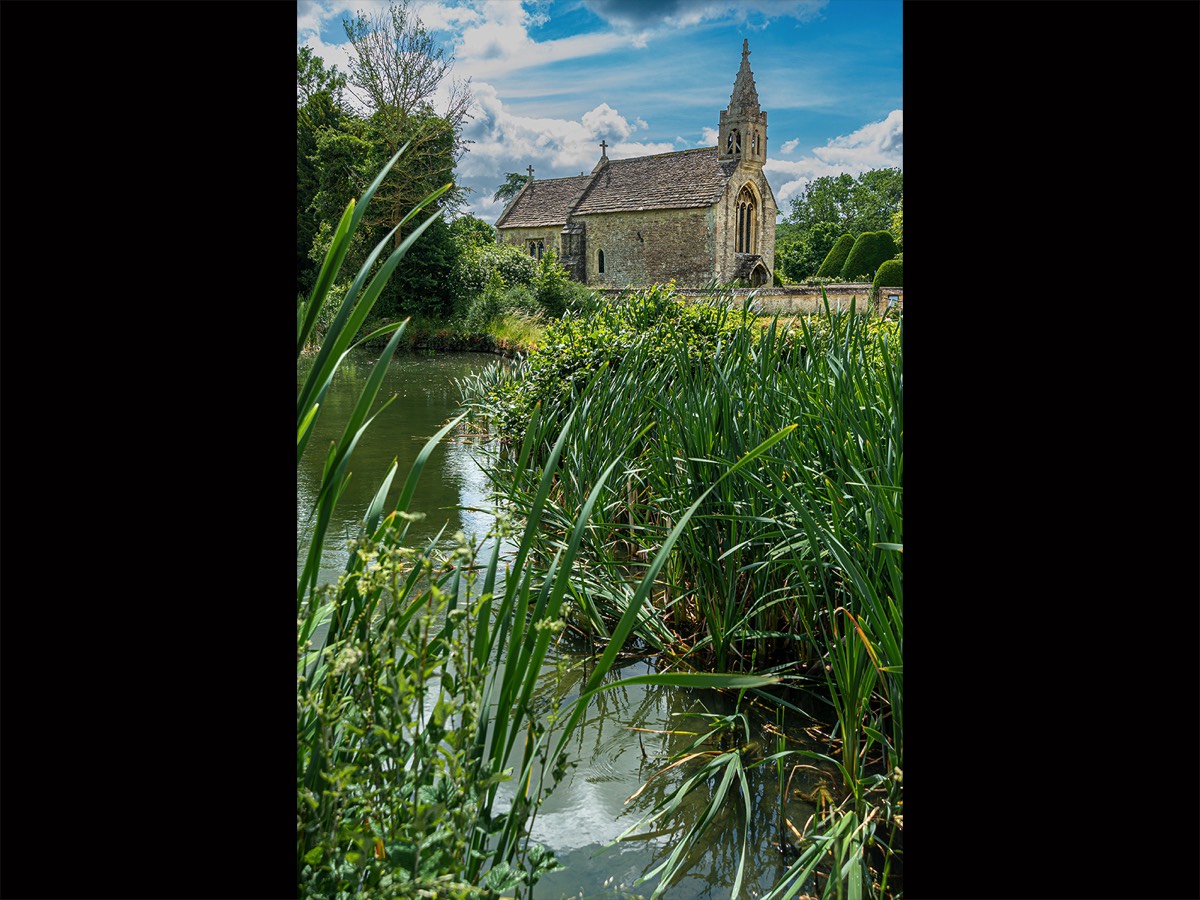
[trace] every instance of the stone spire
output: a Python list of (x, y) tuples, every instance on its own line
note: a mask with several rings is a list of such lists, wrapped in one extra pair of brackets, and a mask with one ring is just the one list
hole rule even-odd
[(759, 100), (754, 79), (748, 59), (750, 52), (748, 48), (748, 40), (744, 38), (741, 63), (731, 96), (729, 108), (731, 112), (737, 111), (743, 114), (759, 113)]
[(718, 134), (718, 159), (723, 160), (737, 160), (744, 164), (760, 166), (766, 161), (766, 134), (767, 114), (760, 109), (757, 91), (749, 60), (748, 39), (744, 39), (740, 67), (736, 76), (728, 107), (720, 112)]

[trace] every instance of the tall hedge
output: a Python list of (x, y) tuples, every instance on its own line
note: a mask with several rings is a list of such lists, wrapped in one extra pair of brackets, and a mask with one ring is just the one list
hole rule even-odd
[(893, 258), (897, 252), (893, 236), (888, 231), (864, 232), (856, 240), (840, 271), (840, 277), (848, 281), (871, 276), (884, 262)]
[(873, 282), (873, 288), (886, 287), (903, 287), (903, 259), (893, 258), (882, 263), (879, 267)]
[(843, 234), (835, 243), (816, 272), (816, 277), (828, 277), (833, 278), (838, 277), (847, 258), (856, 242), (852, 234)]

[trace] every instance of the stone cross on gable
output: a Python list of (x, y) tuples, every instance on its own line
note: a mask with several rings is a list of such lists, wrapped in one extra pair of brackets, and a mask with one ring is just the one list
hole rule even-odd
[(606, 149), (608, 145), (603, 138), (600, 144), (602, 151), (602, 156), (606, 156)]
[(532, 178), (534, 170), (534, 169), (535, 168), (531, 165), (527, 167), (528, 176), (531, 180)]

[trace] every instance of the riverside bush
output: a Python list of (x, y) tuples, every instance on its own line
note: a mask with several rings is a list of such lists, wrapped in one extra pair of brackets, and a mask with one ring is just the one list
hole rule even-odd
[[(818, 698), (818, 723), (811, 734), (828, 740), (825, 759), (837, 758), (841, 784), (832, 788), (808, 840), (768, 898), (791, 898), (814, 870), (824, 868), (821, 897), (848, 896), (843, 880), (874, 886), (866, 896), (888, 898), (901, 888), (903, 729), (903, 432), (899, 324), (853, 310), (765, 322), (740, 313), (719, 296), (690, 305), (659, 288), (563, 321), (546, 344), (507, 374), (497, 368), (466, 391), (468, 414), (498, 422), (510, 441), (522, 436), (519, 453), (501, 454), (488, 474), (519, 522), (533, 492), (526, 466), (556, 463), (541, 430), (567, 417), (575, 426), (556, 464), (553, 505), (541, 519), (531, 557), (537, 571), (553, 571), (577, 509), (594, 510), (578, 545), (571, 625), (611, 654), (622, 641), (614, 623), (637, 611), (637, 649), (665, 657), (673, 670), (772, 672)], [(639, 612), (624, 581), (628, 577), (656, 578), (649, 608)], [(738, 779), (737, 755), (711, 760), (706, 785)], [(684, 858), (674, 851), (662, 880), (665, 887)]]
[(622, 296), (610, 304), (593, 298), (546, 327), (540, 347), (518, 366), (519, 376), (503, 375), (499, 368), (472, 381), (467, 402), (494, 424), (503, 442), (519, 442), (535, 406), (541, 404), (547, 409), (565, 410), (593, 377), (605, 369), (610, 375), (620, 368), (625, 357), (636, 345), (645, 349), (653, 360), (664, 359), (681, 345), (696, 365), (706, 365), (714, 356), (720, 343), (754, 319), (747, 311), (732, 308), (729, 295), (717, 295), (701, 301), (686, 301), (674, 293), (673, 283)]

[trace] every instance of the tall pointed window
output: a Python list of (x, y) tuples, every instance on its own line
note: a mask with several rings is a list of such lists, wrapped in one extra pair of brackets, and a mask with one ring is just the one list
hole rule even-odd
[(597, 260), (598, 258), (598, 274), (605, 274), (605, 255), (603, 250), (599, 250)]
[(754, 253), (757, 245), (757, 204), (755, 195), (749, 185), (745, 185), (738, 194), (736, 205), (735, 253)]

